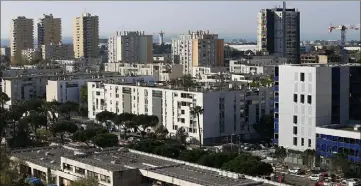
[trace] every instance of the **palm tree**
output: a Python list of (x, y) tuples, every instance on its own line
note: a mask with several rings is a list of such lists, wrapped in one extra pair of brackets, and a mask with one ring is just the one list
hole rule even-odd
[(9, 96), (5, 93), (4, 92), (0, 92), (0, 100), (1, 108), (4, 109), (4, 105), (7, 101), (11, 101), (10, 100)]
[(201, 149), (202, 145), (201, 133), (200, 122), (200, 114), (201, 116), (204, 112), (204, 109), (200, 106), (196, 106), (192, 108), (190, 112), (191, 112), (191, 114), (193, 117), (197, 117), (198, 130), (199, 136), (199, 146)]

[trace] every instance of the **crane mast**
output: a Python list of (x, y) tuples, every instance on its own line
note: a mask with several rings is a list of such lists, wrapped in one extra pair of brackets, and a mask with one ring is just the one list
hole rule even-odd
[(344, 25), (332, 26), (332, 24), (329, 28), (329, 32), (332, 32), (334, 30), (340, 30), (341, 32), (340, 48), (341, 52), (341, 62), (345, 63), (349, 62), (347, 60), (347, 56), (344, 48), (346, 43), (346, 31), (349, 30), (358, 30), (360, 29), (360, 25)]

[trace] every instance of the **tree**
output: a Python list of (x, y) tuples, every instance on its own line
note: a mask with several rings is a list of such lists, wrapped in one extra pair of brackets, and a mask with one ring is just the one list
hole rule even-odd
[(316, 151), (312, 149), (308, 149), (304, 151), (302, 155), (304, 163), (309, 169), (312, 169), (314, 165), (316, 156)]
[(25, 118), (32, 128), (32, 129), (37, 140), (39, 139), (38, 130), (41, 126), (47, 126), (47, 120), (46, 116), (42, 115), (38, 113), (34, 113), (32, 112), (29, 116), (25, 117)]
[(64, 135), (67, 133), (75, 133), (78, 129), (77, 125), (75, 123), (68, 121), (64, 120), (60, 120), (52, 125), (50, 129), (53, 134), (61, 136), (60, 137), (62, 145), (63, 143), (64, 145)]
[(349, 164), (347, 155), (343, 153), (336, 153), (338, 154), (334, 154), (331, 158), (331, 167), (334, 172), (343, 172), (343, 173), (347, 172), (349, 168)]
[(130, 113), (121, 113), (121, 114), (114, 116), (113, 119), (114, 124), (118, 126), (120, 133), (120, 137), (121, 135), (121, 129), (123, 129), (124, 133), (124, 139), (126, 139), (126, 135), (128, 128), (130, 128), (132, 125), (132, 123), (131, 123), (135, 116), (134, 114)]
[(137, 128), (141, 131), (141, 135), (144, 140), (144, 138), (145, 134), (149, 127), (155, 127), (157, 125), (159, 121), (157, 116), (149, 116), (145, 114), (139, 114), (141, 115), (137, 115), (133, 120), (134, 124), (139, 127)]
[[(101, 123), (103, 123), (113, 119), (116, 115), (115, 113), (111, 112), (104, 110), (106, 111), (103, 111), (99, 113), (96, 114), (96, 120), (100, 122)], [(107, 125), (106, 125), (108, 130), (109, 130), (109, 126)]]
[(80, 89), (80, 96), (82, 103), (87, 103), (88, 101), (88, 92), (87, 85), (83, 85)]
[(203, 108), (199, 106), (196, 106), (192, 108), (190, 112), (193, 117), (197, 117), (198, 130), (199, 138), (199, 148), (203, 147), (202, 146), (202, 140), (201, 133), (202, 133), (200, 125), (200, 114), (201, 116), (204, 112), (204, 109)]
[(282, 147), (276, 147), (275, 150), (275, 156), (278, 160), (282, 162), (287, 156), (287, 152), (285, 148), (281, 146)]
[(158, 138), (161, 139), (165, 139), (169, 132), (168, 132), (167, 128), (164, 127), (164, 125), (160, 125), (156, 128), (155, 132)]
[(104, 148), (105, 147), (110, 147), (117, 146), (118, 144), (118, 136), (114, 134), (106, 133), (102, 133), (97, 135), (92, 139), (93, 143), (100, 147)]
[(254, 125), (254, 128), (261, 137), (262, 138), (263, 138), (270, 141), (272, 138), (273, 140), (274, 132), (274, 119), (273, 114), (269, 114), (271, 115), (263, 115), (260, 119), (258, 123)]
[(84, 130), (80, 130), (74, 133), (72, 137), (73, 140), (76, 141), (84, 142), (87, 146), (89, 146), (89, 142), (97, 135), (100, 134), (107, 133), (107, 131), (103, 126), (96, 124), (91, 124), (86, 126), (88, 127)]
[(89, 177), (91, 176), (85, 178), (81, 178), (75, 181), (72, 181), (70, 185), (68, 186), (97, 186), (99, 185), (98, 181), (99, 180), (94, 177)]
[(222, 165), (236, 157), (237, 157), (237, 154), (235, 153), (211, 153), (200, 157), (200, 158), (198, 161), (199, 164), (206, 166), (217, 168), (221, 168), (222, 166)]
[(46, 114), (51, 121), (51, 123), (55, 123), (56, 122), (58, 118), (57, 114), (58, 108), (60, 105), (60, 103), (58, 101), (54, 100), (52, 100), (54, 101), (46, 102), (43, 104), (43, 108), (46, 113)]
[(174, 145), (170, 145), (166, 144), (167, 145), (164, 145), (156, 147), (155, 148), (152, 153), (155, 154), (162, 156), (168, 157), (171, 158), (177, 158), (179, 156), (181, 148), (178, 146)]
[(4, 92), (0, 92), (0, 104), (2, 109), (4, 109), (4, 106), (7, 101), (11, 101), (10, 100), (9, 96), (5, 93)]
[(180, 127), (180, 129), (179, 127), (176, 133), (176, 137), (179, 141), (180, 143), (186, 145), (186, 140), (188, 136), (188, 134), (185, 129), (184, 127)]
[(66, 120), (70, 120), (71, 116), (71, 113), (76, 112), (80, 111), (79, 110), (79, 105), (77, 103), (68, 101), (64, 103), (61, 103), (58, 107), (58, 111), (59, 115), (60, 115)]
[(178, 158), (178, 159), (183, 161), (195, 163), (198, 162), (201, 157), (207, 154), (208, 154), (208, 152), (201, 149), (195, 149), (193, 150), (186, 150), (181, 152)]
[(229, 161), (222, 166), (222, 169), (243, 174), (246, 174), (251, 176), (255, 176), (268, 175), (273, 172), (273, 169), (271, 165), (267, 163), (261, 162), (259, 158), (251, 155), (247, 153), (243, 153), (238, 156), (230, 161)]
[(16, 161), (10, 160), (9, 156), (5, 152), (4, 148), (0, 148), (0, 185), (12, 186), (26, 186), (25, 181), (24, 183), (25, 176), (21, 175), (18, 171), (20, 164), (20, 163)]

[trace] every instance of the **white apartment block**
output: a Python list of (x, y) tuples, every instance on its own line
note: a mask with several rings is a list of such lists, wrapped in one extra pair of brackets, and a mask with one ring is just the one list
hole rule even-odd
[(254, 65), (248, 64), (244, 62), (237, 60), (230, 60), (229, 63), (229, 71), (230, 73), (239, 74), (244, 74), (259, 75), (263, 74), (268, 75), (273, 75), (274, 73), (274, 69), (275, 65)]
[(77, 79), (55, 80), (49, 80), (46, 86), (46, 100), (49, 102), (55, 100), (61, 103), (63, 103), (69, 101), (79, 103), (81, 102), (80, 94), (80, 90), (82, 86), (87, 85), (87, 82), (94, 81), (112, 80), (121, 81), (127, 83), (133, 83), (138, 81), (151, 82), (155, 82), (155, 80), (153, 76), (135, 76), (131, 77), (108, 77), (97, 79)]
[(21, 52), (22, 56), (22, 60), (28, 62), (30, 62), (34, 60), (40, 60), (41, 58), (41, 53), (38, 49), (32, 48), (28, 48), (30, 49), (22, 50)]
[(192, 67), (192, 77), (198, 82), (216, 82), (229, 81), (230, 79), (230, 75), (227, 68), (225, 67)]
[(153, 57), (153, 63), (162, 63), (173, 64), (171, 54), (154, 54)]
[(302, 151), (316, 148), (316, 127), (325, 127), (331, 125), (339, 125), (344, 126), (349, 124), (351, 120), (359, 121), (360, 117), (359, 110), (360, 106), (359, 101), (361, 99), (357, 91), (360, 89), (354, 88), (360, 86), (359, 81), (361, 66), (357, 65), (317, 65), (305, 64), (303, 65), (282, 65), (277, 68), (275, 74), (275, 95), (277, 98), (275, 104), (275, 139), (278, 145), (290, 149)]
[(139, 63), (148, 64), (153, 62), (153, 58), (152, 54), (153, 50), (153, 40), (152, 35), (145, 35), (144, 32), (136, 31), (126, 31), (124, 32), (116, 32), (116, 36), (108, 38), (108, 62), (111, 63), (123, 62), (128, 63)]
[(179, 64), (183, 65), (183, 74), (192, 74), (192, 66), (224, 66), (224, 39), (218, 39), (218, 34), (210, 34), (208, 30), (208, 32), (203, 31), (199, 31), (193, 32), (189, 31), (188, 34), (180, 35), (180, 38), (172, 40), (172, 61), (180, 62)]
[(60, 43), (59, 44), (55, 44), (43, 45), (41, 47), (42, 52), (42, 56), (43, 60), (56, 60), (73, 59), (74, 57), (74, 52), (73, 45), (64, 45)]
[(92, 82), (88, 82), (88, 100), (89, 118), (94, 119), (97, 113), (105, 110), (116, 113), (124, 113), (145, 114), (158, 116), (160, 124), (164, 125), (170, 133), (170, 135), (175, 135), (177, 130), (181, 127), (185, 128), (189, 135), (190, 141), (199, 141), (197, 118), (191, 116), (190, 112), (193, 107), (198, 106), (204, 108), (204, 112), (199, 118), (203, 144), (211, 144), (222, 143), (224, 139), (234, 135), (239, 136), (241, 140), (248, 140), (257, 136), (253, 126), (263, 114), (270, 114), (273, 107), (273, 91), (269, 88), (265, 88), (252, 90), (244, 89), (234, 89), (214, 90), (212, 87), (208, 88), (202, 87), (197, 89), (185, 90), (178, 89), (169, 85), (160, 85), (144, 83), (128, 84), (122, 83)]
[(161, 63), (145, 64), (120, 63), (104, 63), (105, 71), (112, 72), (118, 72), (121, 74), (119, 75), (128, 76), (144, 76), (151, 75), (155, 77), (156, 81), (168, 81), (172, 79), (178, 78), (183, 76), (182, 66), (180, 65), (173, 64), (173, 65)]
[(13, 105), (20, 101), (27, 100), (34, 98), (46, 98), (46, 86), (49, 80), (57, 80), (73, 78), (84, 79), (96, 78), (111, 77), (117, 76), (118, 73), (111, 73), (69, 73), (65, 74), (61, 73), (48, 73), (32, 75), (11, 77), (2, 77), (2, 92), (6, 93), (10, 97), (10, 101), (5, 103), (5, 108), (9, 108)]

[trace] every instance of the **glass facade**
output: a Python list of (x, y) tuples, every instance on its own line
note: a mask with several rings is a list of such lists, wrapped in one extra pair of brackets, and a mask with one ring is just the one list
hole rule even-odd
[(278, 144), (278, 140), (279, 124), (278, 119), (279, 101), (278, 85), (279, 75), (279, 68), (277, 67), (275, 67), (274, 81), (275, 85), (274, 90), (274, 137), (273, 142), (274, 144)]

